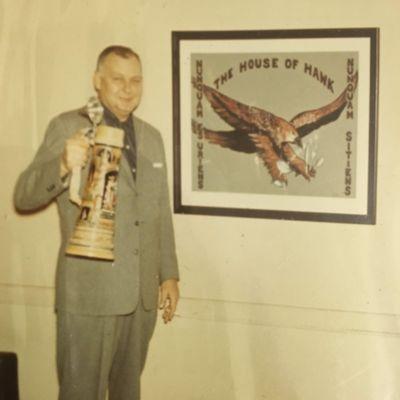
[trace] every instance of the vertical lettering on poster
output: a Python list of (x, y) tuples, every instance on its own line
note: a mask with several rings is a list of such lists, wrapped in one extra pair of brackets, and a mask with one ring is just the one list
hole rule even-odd
[[(204, 172), (203, 161), (204, 155), (203, 151), (204, 147), (203, 138), (203, 122), (195, 122), (193, 127), (197, 137), (196, 147), (197, 161), (197, 189), (204, 189)], [(203, 98), (203, 60), (196, 60), (196, 75), (195, 79), (196, 101), (196, 120), (201, 121), (203, 117), (203, 106), (202, 102)]]
[[(345, 152), (346, 156), (345, 175), (345, 188), (344, 192), (346, 196), (350, 196), (353, 192), (352, 183), (353, 185), (353, 175), (352, 162), (353, 148), (352, 150), (353, 142), (353, 131), (347, 131), (345, 137)], [(357, 77), (356, 77), (353, 58), (349, 58), (347, 61), (347, 90), (346, 119), (354, 119), (354, 113), (353, 100)]]

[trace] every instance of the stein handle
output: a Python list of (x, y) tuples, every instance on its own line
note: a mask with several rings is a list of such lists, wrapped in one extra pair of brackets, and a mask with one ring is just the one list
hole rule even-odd
[(72, 169), (69, 191), (69, 200), (79, 206), (81, 205), (82, 201), (81, 196), (80, 198), (79, 192), (81, 177), (81, 167), (77, 166)]

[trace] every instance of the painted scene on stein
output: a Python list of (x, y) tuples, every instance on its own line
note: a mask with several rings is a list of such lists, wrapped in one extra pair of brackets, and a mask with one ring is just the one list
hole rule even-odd
[(191, 53), (190, 58), (191, 82), (191, 190), (195, 192), (208, 192), (339, 198), (356, 198), (357, 156), (357, 111), (359, 63), (357, 51), (304, 51), (300, 52), (274, 52)]

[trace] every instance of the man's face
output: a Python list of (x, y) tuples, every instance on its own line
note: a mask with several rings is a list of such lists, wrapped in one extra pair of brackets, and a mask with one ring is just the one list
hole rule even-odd
[(140, 61), (135, 57), (124, 58), (112, 53), (111, 52), (103, 61), (94, 75), (94, 86), (102, 103), (121, 121), (125, 121), (140, 102), (142, 91), (142, 74)]

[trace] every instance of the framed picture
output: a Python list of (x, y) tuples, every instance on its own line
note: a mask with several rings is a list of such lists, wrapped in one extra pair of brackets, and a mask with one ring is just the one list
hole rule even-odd
[(174, 210), (178, 213), (370, 224), (374, 224), (376, 219), (376, 164), (379, 34), (376, 28), (354, 29), (283, 30), (263, 31), (200, 31), (172, 32), (174, 123)]

